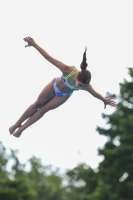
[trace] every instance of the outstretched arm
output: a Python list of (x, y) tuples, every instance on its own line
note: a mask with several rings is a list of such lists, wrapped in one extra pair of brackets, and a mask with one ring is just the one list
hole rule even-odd
[(25, 47), (29, 47), (32, 46), (37, 50), (38, 50), (41, 55), (47, 60), (58, 68), (63, 72), (67, 72), (69, 67), (69, 66), (66, 65), (60, 61), (52, 57), (43, 49), (32, 39), (34, 38), (29, 37), (25, 37), (24, 40), (25, 41), (28, 43)]
[(107, 106), (108, 104), (112, 106), (116, 106), (116, 103), (111, 99), (114, 97), (108, 98), (106, 98), (104, 97), (93, 89), (93, 87), (89, 84), (87, 87), (87, 91), (96, 98), (103, 101), (104, 103), (104, 110), (106, 108), (106, 104)]

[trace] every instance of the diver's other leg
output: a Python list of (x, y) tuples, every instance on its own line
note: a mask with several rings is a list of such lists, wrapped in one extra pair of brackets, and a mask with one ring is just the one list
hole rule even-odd
[(37, 99), (33, 104), (29, 106), (27, 110), (26, 110), (15, 124), (9, 128), (10, 135), (11, 134), (13, 134), (16, 129), (20, 127), (21, 127), (21, 123), (23, 122), (30, 117), (47, 102), (52, 98), (55, 96), (54, 91), (53, 85), (54, 81), (53, 79), (48, 85), (46, 85), (40, 94)]
[(35, 113), (25, 122), (25, 124), (20, 127), (13, 135), (17, 137), (21, 137), (20, 136), (22, 132), (23, 131), (31, 125), (40, 119), (44, 114), (50, 110), (52, 110), (58, 107), (64, 103), (66, 102), (69, 97), (70, 96), (64, 97), (66, 96), (60, 97), (56, 96), (54, 97), (43, 106)]

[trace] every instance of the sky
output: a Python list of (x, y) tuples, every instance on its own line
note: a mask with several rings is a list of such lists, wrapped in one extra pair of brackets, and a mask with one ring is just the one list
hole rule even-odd
[[(85, 47), (87, 45), (87, 56), (88, 68), (91, 72), (92, 76), (91, 84), (95, 90), (106, 97), (106, 92), (113, 94), (119, 94), (119, 83), (123, 82), (124, 78), (128, 79), (127, 67), (133, 67), (133, 31), (132, 27), (133, 21), (133, 4), (132, 0), (72, 0), (25, 0), (21, 1), (15, 0), (0, 1), (0, 23), (1, 27), (0, 36), (0, 72), (1, 108), (0, 117), (1, 121), (0, 132), (0, 140), (7, 149), (19, 149), (18, 157), (23, 164), (34, 155), (42, 160), (43, 165), (51, 164), (62, 169), (70, 169), (74, 167), (79, 163), (84, 162), (96, 170), (99, 163), (103, 158), (98, 155), (97, 149), (102, 148), (107, 140), (107, 138), (98, 134), (96, 130), (97, 126), (107, 128), (106, 122), (102, 117), (102, 113), (109, 114), (113, 113), (117, 108), (113, 108), (109, 106), (105, 109), (102, 101), (95, 98), (85, 91), (76, 91), (67, 102), (58, 108), (47, 113), (37, 122), (24, 131), (22, 135), (19, 139), (10, 135), (8, 130), (10, 126), (14, 124), (22, 114), (37, 98), (42, 89), (55, 77), (61, 76), (61, 72), (53, 65), (49, 63), (32, 47), (28, 48), (23, 48), (26, 44), (23, 40), (24, 37), (29, 36), (33, 38), (36, 42), (52, 56), (68, 65), (72, 65), (80, 69), (80, 65)], [(115, 99), (117, 103), (119, 99)]]

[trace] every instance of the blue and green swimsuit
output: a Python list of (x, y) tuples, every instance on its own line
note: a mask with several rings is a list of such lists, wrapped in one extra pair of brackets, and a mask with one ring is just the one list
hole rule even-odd
[[(75, 88), (71, 85), (69, 84), (67, 79), (79, 71), (75, 68), (72, 72), (69, 73), (66, 77), (62, 76), (62, 82), (68, 87), (72, 90), (74, 91), (75, 90), (79, 90), (79, 88)], [(54, 83), (54, 87), (55, 95), (58, 96), (71, 96), (73, 92), (71, 93), (63, 93), (60, 91), (59, 90), (56, 85), (56, 82), (58, 78), (55, 78)]]

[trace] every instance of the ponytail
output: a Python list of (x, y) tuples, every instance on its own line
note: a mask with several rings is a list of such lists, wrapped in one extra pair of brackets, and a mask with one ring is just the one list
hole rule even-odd
[(86, 70), (86, 69), (88, 65), (86, 61), (87, 59), (86, 60), (86, 55), (87, 47), (85, 47), (85, 50), (83, 54), (83, 59), (81, 63), (80, 67), (82, 70)]
[(86, 61), (87, 61), (86, 56), (87, 47), (85, 47), (85, 50), (83, 54), (83, 59), (80, 65), (81, 70), (78, 74), (78, 80), (83, 83), (88, 84), (89, 84), (91, 79), (91, 75), (90, 71), (89, 71), (86, 69), (88, 65)]

